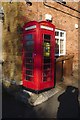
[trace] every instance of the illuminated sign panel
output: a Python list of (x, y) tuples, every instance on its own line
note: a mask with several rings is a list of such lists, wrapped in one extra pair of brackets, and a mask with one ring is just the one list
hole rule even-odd
[(30, 30), (36, 28), (36, 25), (31, 26), (24, 29), (26, 30)]
[(46, 26), (41, 25), (40, 28), (53, 31), (53, 28)]

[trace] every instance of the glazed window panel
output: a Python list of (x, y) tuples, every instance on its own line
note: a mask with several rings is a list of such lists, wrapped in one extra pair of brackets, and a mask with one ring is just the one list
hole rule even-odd
[(33, 68), (33, 64), (26, 63), (25, 67), (26, 65), (26, 69), (32, 70)]
[(66, 32), (62, 30), (56, 29), (55, 30), (55, 39), (56, 43), (55, 48), (55, 56), (59, 56), (67, 54), (66, 53)]
[(55, 54), (59, 54), (59, 39), (54, 39), (56, 40), (55, 49)]
[(30, 70), (26, 70), (26, 75), (32, 75), (32, 71)]
[(30, 57), (31, 58), (27, 58), (27, 63), (33, 63), (33, 59)]
[(44, 55), (45, 57), (49, 57), (50, 55), (50, 42), (49, 41), (45, 41), (44, 44)]
[(24, 39), (27, 40), (33, 40), (33, 35), (31, 34), (27, 34), (29, 35), (25, 35)]
[(46, 81), (50, 81), (51, 79), (51, 35), (44, 34), (43, 37), (43, 81), (45, 82)]
[(26, 52), (27, 51), (31, 51), (31, 53), (34, 49), (34, 41), (28, 40), (25, 45)]
[(64, 50), (64, 40), (62, 39), (60, 39), (60, 53), (62, 54)]
[(59, 36), (59, 31), (56, 31), (55, 34), (55, 36)]
[(64, 37), (64, 32), (60, 32), (60, 37)]
[(33, 79), (33, 76), (27, 75), (26, 78), (27, 81), (33, 81), (34, 77)]
[(30, 57), (32, 58), (33, 54), (32, 52), (26, 52), (25, 54), (27, 58)]
[(34, 46), (34, 35), (32, 34), (26, 34), (28, 35), (24, 36), (25, 40), (25, 67), (26, 71), (25, 72), (25, 76), (27, 81), (32, 81), (33, 79), (33, 67), (34, 69), (33, 60)]
[(44, 40), (50, 40), (51, 38), (51, 36), (47, 34), (44, 34)]

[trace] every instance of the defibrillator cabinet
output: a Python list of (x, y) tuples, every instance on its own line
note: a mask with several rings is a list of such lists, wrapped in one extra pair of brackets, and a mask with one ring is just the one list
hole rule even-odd
[(31, 91), (38, 92), (44, 91), (50, 89), (54, 87), (54, 58), (55, 42), (55, 26), (51, 23), (47, 21), (43, 21), (39, 22), (35, 21), (30, 21), (32, 22), (29, 22), (23, 26), (22, 42), (23, 46), (22, 57), (22, 79), (23, 85), (26, 89)]

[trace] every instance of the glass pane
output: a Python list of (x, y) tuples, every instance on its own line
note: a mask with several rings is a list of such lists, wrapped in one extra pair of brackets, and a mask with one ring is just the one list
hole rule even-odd
[(43, 60), (43, 81), (47, 81), (51, 80), (51, 56), (50, 58), (51, 53), (50, 55), (51, 49), (51, 45), (50, 41), (51, 37), (50, 35), (44, 34), (44, 38), (43, 47), (43, 57), (44, 55)]
[(64, 33), (62, 32), (60, 32), (60, 37), (64, 37)]
[(59, 54), (59, 39), (56, 39), (55, 51), (55, 54)]
[(65, 42), (66, 38), (65, 40), (66, 34), (66, 32), (65, 31), (56, 29), (55, 34), (56, 43), (55, 48), (55, 56), (58, 55), (56, 56), (60, 55), (59, 56), (65, 53), (66, 49), (65, 51)]
[(44, 55), (45, 57), (49, 57), (50, 55), (50, 42), (46, 42), (45, 40), (44, 45)]
[(28, 70), (26, 70), (26, 74), (28, 75), (32, 75), (32, 71)]
[(60, 52), (62, 55), (63, 52), (64, 40), (60, 39)]
[(46, 70), (44, 70), (43, 77), (43, 81), (50, 81), (51, 79), (51, 69), (49, 68)]
[(29, 81), (34, 80), (32, 79), (33, 73), (33, 58), (34, 48), (34, 44), (33, 35), (31, 34), (29, 34), (25, 36), (26, 43), (25, 44), (25, 67), (26, 71), (25, 72), (26, 76), (26, 80), (30, 80)]
[(26, 80), (31, 81), (33, 81), (33, 77), (32, 76), (28, 76), (27, 74), (26, 79)]
[(51, 39), (51, 36), (47, 34), (44, 34), (44, 39), (49, 40)]
[(60, 45), (59, 44), (59, 39), (56, 39), (56, 44)]
[(63, 50), (60, 50), (60, 54), (63, 54)]
[(33, 65), (32, 64), (28, 64), (27, 62), (26, 67), (26, 69), (31, 69), (29, 70), (33, 69)]
[(31, 52), (27, 52), (26, 51), (25, 56), (30, 57), (32, 57), (33, 53)]
[(55, 36), (59, 36), (59, 31), (56, 31), (55, 34)]
[(31, 77), (30, 76), (26, 76), (26, 80), (29, 80), (29, 82)]
[(27, 58), (27, 63), (33, 63), (33, 59), (31, 58)]
[(24, 37), (26, 41), (27, 40), (33, 40), (33, 35), (31, 34), (29, 34)]
[(34, 41), (30, 41), (32, 40), (28, 41), (27, 41), (25, 45), (26, 52), (27, 51), (33, 51), (34, 47)]
[(29, 40), (31, 41), (27, 41), (26, 44), (26, 46), (30, 46), (33, 45), (33, 41)]
[(44, 69), (46, 70), (50, 69), (50, 64), (46, 64), (48, 65), (44, 65)]
[(50, 58), (46, 57), (45, 56), (44, 61), (45, 65), (46, 63), (50, 63)]
[(26, 46), (26, 51), (30, 51), (29, 52), (33, 51), (34, 47), (33, 49), (33, 46), (28, 46), (27, 48)]

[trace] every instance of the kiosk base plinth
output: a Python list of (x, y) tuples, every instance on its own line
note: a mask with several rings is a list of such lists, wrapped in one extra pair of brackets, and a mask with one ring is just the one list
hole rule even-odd
[(59, 86), (59, 87), (52, 88), (52, 89), (45, 92), (39, 93), (41, 94), (37, 94), (27, 91), (26, 89), (22, 89), (22, 90), (18, 92), (20, 93), (17, 93), (17, 99), (18, 99), (24, 102), (25, 103), (27, 103), (33, 106), (36, 106), (46, 101), (51, 97), (60, 91), (64, 90), (63, 89), (63, 88)]

